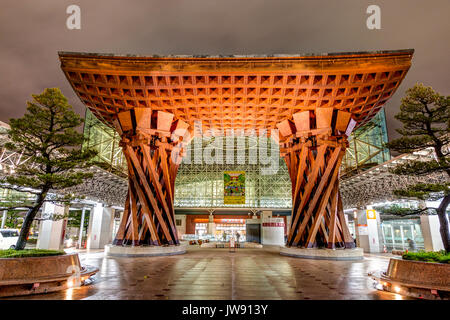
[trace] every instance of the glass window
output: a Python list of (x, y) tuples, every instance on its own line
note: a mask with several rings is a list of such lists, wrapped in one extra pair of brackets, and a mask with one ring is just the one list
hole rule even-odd
[(396, 225), (393, 226), (394, 238), (394, 248), (397, 249), (403, 249), (403, 237), (401, 227), (402, 226)]
[(418, 250), (424, 249), (424, 242), (420, 224), (420, 219), (411, 218), (413, 219), (403, 219), (389, 220), (383, 221), (382, 226), (383, 233), (384, 239), (384, 245), (386, 245), (387, 250), (405, 250), (409, 248), (407, 238), (412, 239), (416, 244)]

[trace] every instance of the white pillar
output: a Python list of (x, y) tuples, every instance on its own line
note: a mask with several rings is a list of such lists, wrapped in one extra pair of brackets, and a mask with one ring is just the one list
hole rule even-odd
[(96, 204), (91, 212), (90, 221), (90, 233), (88, 237), (88, 241), (87, 246), (88, 249), (103, 249), (105, 245), (112, 242), (112, 235), (114, 219), (114, 209), (110, 207), (103, 207), (103, 203), (96, 203)]
[(215, 228), (214, 217), (212, 213), (209, 216), (208, 229), (207, 234), (214, 235), (215, 231)]
[(284, 219), (279, 217), (275, 218), (271, 217), (269, 218), (264, 218), (260, 221), (262, 221), (262, 245), (274, 245), (283, 246), (285, 243), (284, 230), (285, 228)]
[(365, 208), (361, 208), (357, 210), (357, 217), (355, 227), (357, 246), (363, 248), (364, 252), (369, 253), (377, 253), (381, 252), (380, 247), (380, 220), (379, 213), (373, 210), (369, 207)]
[(1, 225), (1, 229), (3, 229), (5, 226), (6, 221), (7, 217), (7, 212), (9, 211), (5, 210), (4, 209), (3, 213)]
[(59, 250), (63, 249), (64, 239), (67, 222), (67, 218), (59, 220), (50, 220), (55, 215), (68, 215), (69, 206), (60, 205), (48, 202), (43, 204), (42, 213), (42, 217), (48, 219), (41, 221), (39, 228), (39, 234), (37, 242), (36, 248), (40, 249)]
[(272, 218), (272, 211), (266, 210), (265, 211), (261, 211), (260, 215), (261, 221), (261, 243), (264, 244), (267, 236), (265, 234), (266, 229), (263, 226), (264, 222)]
[(436, 251), (443, 250), (444, 248), (440, 232), (440, 225), (439, 220), (437, 215), (420, 215), (420, 219), (422, 234), (424, 241), (425, 251)]
[(176, 214), (175, 215), (175, 223), (178, 234), (179, 239), (181, 240), (182, 235), (185, 234), (186, 234), (186, 215)]

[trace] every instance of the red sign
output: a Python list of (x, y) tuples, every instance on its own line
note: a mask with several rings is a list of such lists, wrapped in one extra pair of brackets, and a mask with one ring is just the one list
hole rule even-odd
[(264, 228), (265, 227), (283, 227), (285, 226), (284, 222), (266, 222), (262, 224)]

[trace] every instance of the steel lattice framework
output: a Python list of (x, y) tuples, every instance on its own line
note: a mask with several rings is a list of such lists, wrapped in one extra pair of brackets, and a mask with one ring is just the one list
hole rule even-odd
[(85, 180), (82, 184), (69, 188), (65, 189), (60, 193), (70, 193), (80, 197), (84, 197), (87, 199), (104, 203), (105, 205), (112, 206), (123, 207), (128, 187), (128, 183), (127, 179), (95, 166), (93, 166), (88, 170), (93, 173), (93, 177)]
[[(84, 181), (83, 183), (74, 187), (58, 191), (59, 194), (73, 194), (81, 198), (85, 198), (89, 200), (98, 201), (111, 206), (122, 206), (125, 198), (127, 187), (127, 180), (124, 178), (96, 166), (92, 166), (88, 170), (93, 173), (93, 177)], [(6, 136), (2, 136), (0, 143), (0, 182), (8, 175), (14, 173), (15, 167), (29, 162), (29, 158), (20, 153), (10, 151), (3, 147), (7, 140)], [(5, 132), (7, 127), (4, 126), (0, 127), (0, 131)], [(28, 164), (32, 166), (34, 164), (30, 163)]]
[(384, 110), (381, 110), (372, 120), (363, 126), (355, 130), (349, 138), (349, 146), (343, 159), (341, 169), (341, 176), (348, 176), (357, 174), (372, 167), (390, 160), (390, 156), (389, 149), (383, 146), (388, 142), (385, 115)]
[(85, 117), (84, 134), (86, 141), (82, 147), (95, 149), (98, 153), (96, 157), (93, 160), (99, 163), (105, 169), (117, 173), (126, 175), (127, 170), (127, 166), (125, 158), (123, 154), (122, 149), (119, 145), (120, 138), (116, 131), (102, 123), (87, 109)]
[(362, 207), (372, 203), (396, 200), (397, 198), (392, 191), (399, 189), (418, 183), (438, 183), (449, 180), (446, 174), (442, 173), (438, 173), (421, 176), (409, 176), (397, 175), (389, 172), (390, 169), (401, 163), (411, 160), (429, 160), (434, 157), (434, 151), (430, 148), (410, 154), (402, 154), (384, 163), (363, 172), (357, 175), (342, 179), (340, 183), (340, 188), (345, 208), (353, 208)]
[[(227, 148), (225, 138), (220, 143), (221, 161), (215, 161), (222, 163), (206, 164), (196, 164), (194, 154), (197, 147), (202, 153), (208, 145), (216, 145), (213, 138), (203, 138), (198, 137), (190, 144), (187, 157), (180, 166), (175, 187), (175, 207), (206, 208), (237, 207), (254, 208), (291, 208), (291, 184), (286, 165), (282, 158), (278, 154), (272, 159), (277, 163), (270, 168), (266, 165), (261, 164), (259, 160), (258, 151), (265, 153), (271, 152), (260, 146), (260, 139), (266, 139), (265, 145), (270, 146), (270, 138), (235, 137), (231, 139), (235, 148)], [(224, 204), (223, 194), (224, 190), (223, 171), (246, 171), (246, 199), (245, 204), (236, 205)], [(227, 163), (227, 154), (233, 154), (234, 163)], [(246, 152), (240, 152), (238, 148), (238, 143)]]

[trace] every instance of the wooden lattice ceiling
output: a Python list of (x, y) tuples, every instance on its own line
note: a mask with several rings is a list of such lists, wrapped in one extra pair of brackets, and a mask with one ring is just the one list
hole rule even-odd
[(62, 69), (80, 99), (101, 120), (110, 125), (113, 116), (119, 112), (136, 107), (145, 107), (173, 113), (175, 117), (191, 124), (196, 120), (202, 120), (203, 129), (226, 130), (231, 128), (248, 130), (276, 128), (276, 124), (292, 116), (296, 112), (324, 107), (331, 107), (352, 113), (358, 127), (370, 120), (394, 93), (410, 68), (413, 50), (399, 50), (369, 53), (331, 54), (316, 56), (228, 57), (155, 57), (121, 56), (79, 53), (59, 53)]

